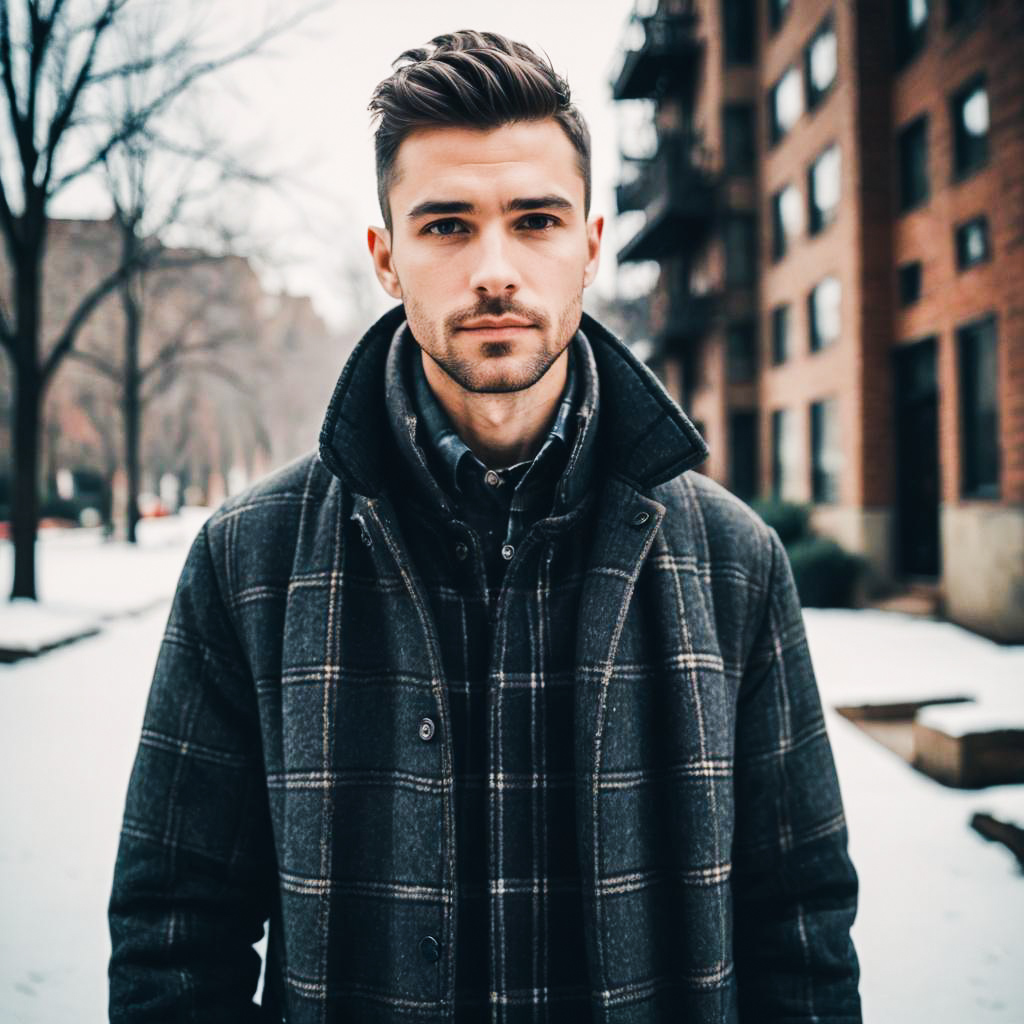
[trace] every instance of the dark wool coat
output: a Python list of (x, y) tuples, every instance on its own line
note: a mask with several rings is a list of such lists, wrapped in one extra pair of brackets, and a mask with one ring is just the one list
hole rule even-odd
[[(456, 900), (451, 723), (436, 631), (414, 553), (406, 548), (386, 481), (395, 454), (383, 404), (384, 368), (389, 342), (404, 313), (399, 307), (371, 328), (344, 368), (324, 423), (319, 454), (300, 459), (223, 505), (200, 532), (186, 562), (161, 647), (126, 809), (110, 903), (112, 1021), (432, 1022), (453, 1020)], [(583, 318), (600, 377), (599, 490), (578, 614), (573, 725), (577, 848), (584, 895), (583, 923), (594, 1020), (605, 1022), (810, 1022), (848, 1024), (860, 1021), (857, 960), (849, 936), (857, 898), (839, 792), (788, 560), (777, 538), (746, 506), (691, 468), (707, 454), (700, 437), (650, 372), (594, 320)], [(250, 1005), (260, 964), (251, 948), (271, 920), (263, 1009)], [(418, 731), (425, 716), (437, 724), (430, 743)]]

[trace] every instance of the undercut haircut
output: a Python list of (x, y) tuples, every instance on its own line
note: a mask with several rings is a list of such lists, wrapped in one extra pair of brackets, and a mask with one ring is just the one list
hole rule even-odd
[(377, 86), (368, 105), (376, 124), (375, 143), (377, 190), (381, 211), (389, 232), (393, 228), (388, 194), (395, 180), (395, 161), (401, 142), (416, 129), (430, 127), (463, 127), (487, 130), (519, 122), (554, 118), (575, 148), (584, 185), (584, 215), (589, 215), (591, 192), (590, 135), (581, 113), (571, 101), (569, 83), (555, 72), (550, 62), (527, 46), (495, 33), (464, 30), (435, 37), (427, 46), (406, 50), (393, 63), (394, 72)]

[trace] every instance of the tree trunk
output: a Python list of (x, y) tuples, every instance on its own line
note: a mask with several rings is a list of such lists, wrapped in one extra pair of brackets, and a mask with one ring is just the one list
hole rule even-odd
[(140, 299), (133, 293), (134, 278), (130, 278), (120, 290), (125, 319), (125, 335), (123, 403), (126, 481), (126, 538), (129, 543), (137, 543), (137, 528), (140, 517), (138, 499), (140, 487), (140, 407), (139, 348), (141, 323)]
[(14, 574), (11, 598), (36, 598), (35, 571), (35, 550), (39, 513), (38, 479), (40, 447), (40, 415), (42, 399), (42, 389), (39, 370), (34, 360), (19, 359), (17, 363), (14, 392), (13, 415), (14, 480), (12, 510), (12, 537), (14, 548)]
[(45, 225), (34, 230), (30, 218), (25, 216), (25, 233), (15, 265), (15, 366), (12, 436), (14, 451), (14, 478), (11, 527), (14, 550), (14, 573), (11, 597), (36, 599), (35, 552), (39, 514), (39, 481), (41, 414), (44, 386), (39, 357), (40, 305), (42, 259), (45, 241)]

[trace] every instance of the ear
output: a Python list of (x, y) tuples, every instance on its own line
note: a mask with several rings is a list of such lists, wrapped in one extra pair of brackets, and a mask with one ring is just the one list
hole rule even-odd
[(393, 264), (391, 249), (390, 233), (386, 228), (370, 226), (367, 230), (367, 242), (376, 275), (379, 281), (387, 294), (396, 299), (400, 300), (404, 297), (398, 276)]
[(584, 272), (583, 285), (587, 288), (596, 278), (600, 262), (600, 247), (604, 224), (604, 217), (596, 216), (589, 220), (586, 227), (587, 237), (588, 259)]

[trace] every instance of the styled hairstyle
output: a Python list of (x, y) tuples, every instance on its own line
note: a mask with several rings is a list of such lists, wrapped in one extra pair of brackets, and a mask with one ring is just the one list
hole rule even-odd
[(435, 37), (427, 46), (407, 50), (393, 62), (394, 72), (376, 86), (368, 107), (376, 121), (375, 148), (378, 198), (386, 226), (392, 229), (388, 194), (394, 179), (395, 158), (401, 142), (416, 128), (450, 126), (490, 129), (518, 122), (555, 118), (577, 151), (579, 168), (584, 180), (584, 214), (589, 214), (591, 191), (590, 138), (585, 122), (571, 99), (568, 83), (555, 72), (550, 62), (525, 45), (495, 33), (464, 30)]

